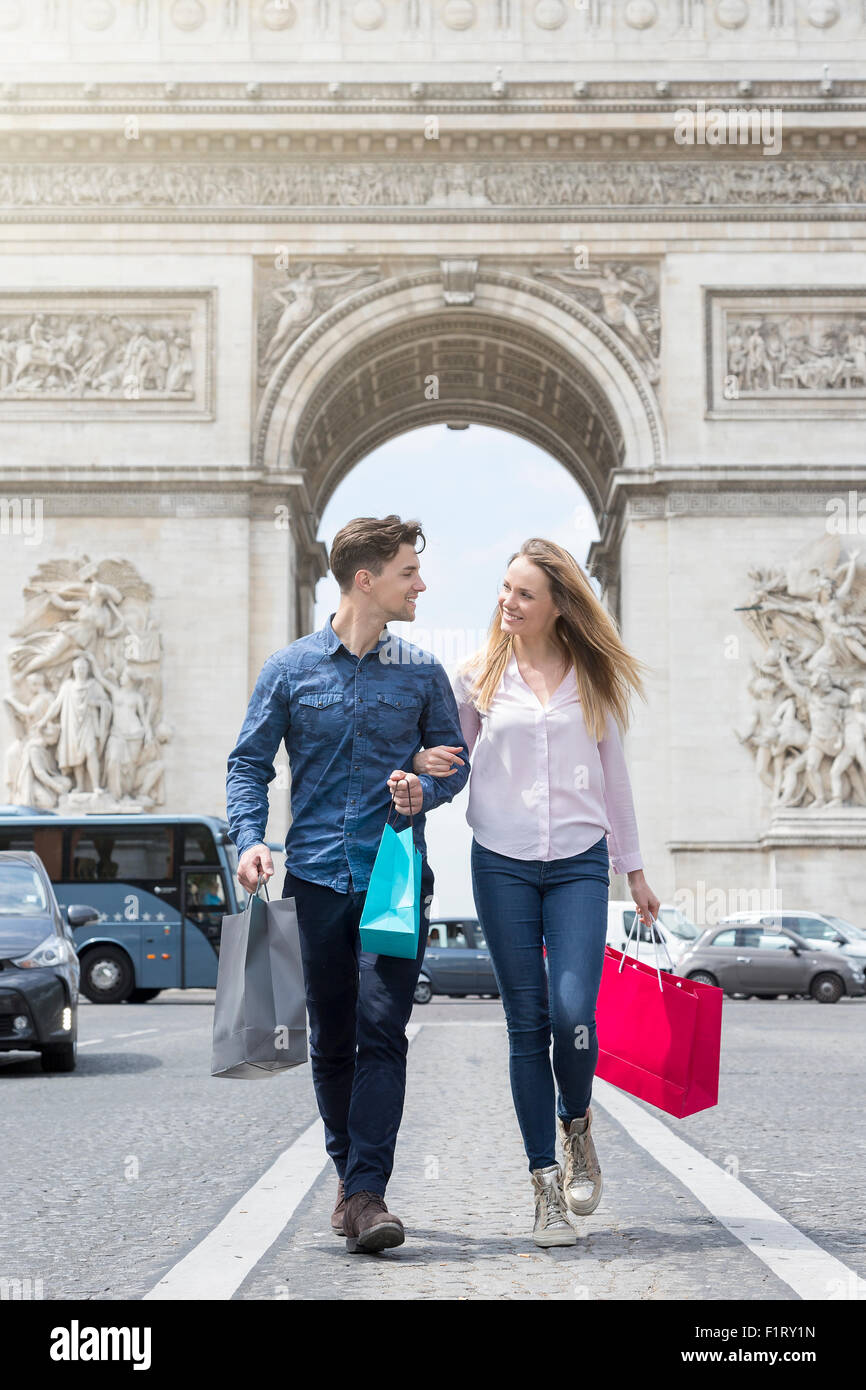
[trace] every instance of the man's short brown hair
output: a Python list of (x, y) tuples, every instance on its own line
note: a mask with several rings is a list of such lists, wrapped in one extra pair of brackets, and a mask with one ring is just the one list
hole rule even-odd
[[(417, 550), (423, 550), (426, 542), (420, 521), (415, 520), (403, 521), (394, 513), (381, 519), (370, 517), (355, 518), (340, 529), (334, 539), (329, 558), (330, 567), (342, 592), (348, 591), (358, 570), (366, 569), (379, 576), (387, 562), (395, 557), (401, 545), (408, 544)], [(416, 545), (420, 536), (421, 546)]]

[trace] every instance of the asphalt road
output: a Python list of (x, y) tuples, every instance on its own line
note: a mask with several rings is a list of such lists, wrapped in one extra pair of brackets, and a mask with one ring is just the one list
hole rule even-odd
[[(862, 1085), (866, 999), (825, 1006), (809, 1001), (725, 1000), (719, 1105), (679, 1121), (598, 1082), (594, 1099), (594, 1133), (606, 1183), (599, 1211), (578, 1221), (578, 1246), (543, 1252), (531, 1243), (532, 1196), (508, 1087), (507, 1040), (499, 1001), (447, 1001), (414, 1008), (405, 1113), (388, 1200), (408, 1227), (406, 1245), (381, 1256), (349, 1256), (327, 1227), (336, 1183), (320, 1145), (309, 1065), (256, 1084), (210, 1077), (213, 991), (167, 992), (149, 1005), (80, 1005), (79, 1064), (72, 1075), (45, 1075), (35, 1054), (0, 1054), (4, 1125), (2, 1282), (20, 1280), (44, 1299), (235, 1298), (416, 1298), (723, 1299), (799, 1299), (809, 1277), (827, 1299), (864, 1297), (866, 1258), (862, 1189), (866, 1143)], [(747, 1241), (737, 1221), (755, 1195), (779, 1218)], [(203, 1278), (222, 1279), (222, 1292), (206, 1296)], [(794, 1247), (776, 1258), (780, 1231)]]

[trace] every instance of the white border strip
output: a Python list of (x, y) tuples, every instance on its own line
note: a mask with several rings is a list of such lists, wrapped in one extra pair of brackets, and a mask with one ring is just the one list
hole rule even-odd
[[(317, 1119), (289, 1147), (239, 1200), (213, 1230), (143, 1296), (144, 1300), (229, 1300), (277, 1239), (330, 1160), (324, 1150), (324, 1129), (321, 1119)], [(410, 1043), (423, 1026), (418, 1023), (410, 1023), (405, 1030)]]
[(626, 1133), (692, 1193), (708, 1211), (803, 1300), (866, 1300), (866, 1281), (788, 1222), (737, 1179), (676, 1135), (670, 1128), (627, 1097), (620, 1090), (596, 1077), (593, 1086), (593, 1104), (599, 1104), (626, 1129)]

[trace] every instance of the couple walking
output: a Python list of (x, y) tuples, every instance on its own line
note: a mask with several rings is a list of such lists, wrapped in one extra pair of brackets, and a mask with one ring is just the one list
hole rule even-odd
[[(422, 925), (416, 960), (360, 953), (359, 924), (371, 871), (389, 810), (398, 831), (410, 826), (422, 858), (421, 891), (427, 917), (434, 885), (424, 837), (424, 816), (468, 786), (472, 885), (479, 921), (491, 953), (508, 1026), (511, 1087), (535, 1196), (534, 1240), (541, 1246), (575, 1244), (571, 1215), (593, 1212), (601, 1196), (602, 1174), (592, 1135), (591, 1088), (599, 1050), (594, 1019), (606, 938), (609, 867), (626, 874), (640, 917), (649, 924), (660, 906), (643, 873), (631, 792), (617, 722), (627, 723), (629, 687), (642, 691), (639, 669), (580, 567), (568, 552), (548, 540), (529, 539), (507, 565), (485, 647), (459, 670), (452, 685), (437, 659), (388, 632), (388, 621), (412, 621), (423, 584), (418, 553), (426, 544), (420, 523), (393, 516), (351, 520), (335, 537), (329, 563), (340, 589), (339, 607), (319, 630), (270, 655), (259, 674), (236, 745), (228, 757), (227, 804), (230, 832), (239, 853), (238, 879), (251, 892), (274, 871), (265, 837), (275, 753), (284, 739), (290, 763), (292, 823), (287, 836), (284, 894), (296, 899), (311, 1040), (312, 1074), (327, 1143), (339, 1180), (332, 1226), (351, 1250), (376, 1251), (403, 1243), (404, 1225), (384, 1204), (404, 1102), (408, 1022), (428, 936)], [(555, 1159), (557, 1126), (565, 1164)]]

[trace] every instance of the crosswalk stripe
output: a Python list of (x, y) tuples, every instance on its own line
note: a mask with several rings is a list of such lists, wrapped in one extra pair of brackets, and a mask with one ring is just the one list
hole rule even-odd
[[(321, 1119), (316, 1119), (280, 1156), (240, 1199), (214, 1229), (144, 1295), (145, 1300), (228, 1300), (278, 1237), (330, 1160), (324, 1150), (324, 1129)], [(410, 1042), (420, 1031), (422, 1024), (410, 1023), (405, 1031)]]
[(792, 1225), (740, 1181), (683, 1140), (667, 1126), (613, 1086), (597, 1078), (593, 1084), (593, 1106), (598, 1104), (623, 1126), (630, 1138), (642, 1147), (696, 1197), (708, 1211), (803, 1300), (866, 1299), (866, 1281)]

